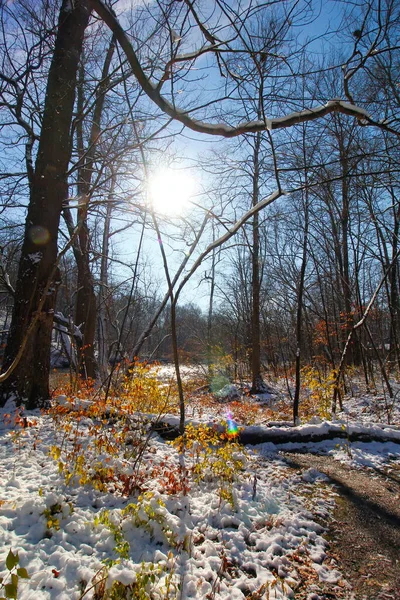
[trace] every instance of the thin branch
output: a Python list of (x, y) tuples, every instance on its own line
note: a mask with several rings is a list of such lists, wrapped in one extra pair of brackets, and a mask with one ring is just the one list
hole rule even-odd
[(385, 122), (376, 122), (365, 109), (339, 99), (330, 100), (326, 104), (296, 112), (274, 119), (267, 119), (260, 121), (250, 121), (242, 123), (236, 126), (232, 126), (222, 123), (213, 124), (197, 120), (189, 116), (188, 112), (177, 108), (167, 100), (145, 74), (134, 49), (126, 34), (112, 10), (105, 6), (102, 0), (88, 0), (94, 10), (111, 30), (124, 51), (132, 70), (139, 84), (145, 93), (163, 112), (192, 130), (201, 133), (231, 138), (247, 133), (254, 133), (267, 130), (273, 130), (287, 128), (297, 124), (318, 119), (333, 113), (342, 113), (356, 118), (366, 124), (376, 126), (400, 136), (400, 133), (392, 128)]

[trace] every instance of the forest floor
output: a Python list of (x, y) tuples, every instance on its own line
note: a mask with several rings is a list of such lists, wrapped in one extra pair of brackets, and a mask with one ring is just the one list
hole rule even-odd
[[(299, 442), (277, 443), (265, 442), (243, 448), (233, 439), (219, 438), (221, 427), (235, 425), (290, 434), (290, 401), (281, 387), (264, 399), (244, 394), (229, 402), (210, 394), (186, 392), (188, 425), (184, 454), (178, 443), (167, 443), (149, 429), (150, 398), (163, 400), (168, 394), (144, 373), (124, 395), (115, 399), (115, 409), (103, 405), (89, 389), (79, 396), (56, 392), (50, 412), (17, 413), (11, 404), (0, 412), (0, 598), (3, 594), (1, 577), (10, 582), (6, 558), (10, 550), (19, 555), (19, 566), (31, 576), (18, 582), (18, 600), (109, 600), (116, 597), (156, 600), (400, 600), (400, 402), (388, 403), (384, 394), (367, 394), (353, 385), (354, 395), (347, 398), (343, 415), (331, 423), (316, 415), (318, 407), (306, 396), (301, 406), (303, 425), (295, 428)], [(310, 436), (326, 429), (349, 433), (354, 430), (375, 435), (375, 441), (351, 441), (349, 437), (309, 442)], [(140, 413), (136, 414), (124, 404), (140, 397)]]
[[(341, 463), (331, 457), (311, 454), (286, 454), (285, 457), (289, 465), (298, 470), (313, 468), (327, 475), (339, 494), (336, 498), (332, 521), (330, 523), (327, 536), (330, 545), (329, 554), (336, 559), (338, 567), (351, 586), (351, 590), (345, 595), (356, 600), (398, 600), (400, 596), (400, 472), (396, 475), (385, 470), (355, 468)], [(326, 598), (338, 597), (326, 591)], [(294, 597), (302, 598), (301, 594)]]
[[(329, 477), (328, 486), (336, 492), (334, 507), (325, 537), (329, 542), (327, 553), (342, 574), (347, 585), (339, 589), (337, 585), (319, 582), (314, 597), (310, 589), (310, 581), (306, 579), (296, 590), (294, 596), (298, 600), (336, 599), (355, 600), (400, 600), (400, 467), (390, 459), (377, 463), (362, 456), (364, 444), (352, 445), (337, 439), (334, 444), (323, 443), (296, 445), (286, 444), (284, 452), (277, 452), (300, 477), (310, 469)], [(400, 406), (398, 401), (387, 402), (384, 394), (368, 394), (353, 380), (351, 396), (346, 398), (342, 420), (346, 428), (351, 424), (371, 425), (390, 422), (399, 426)], [(257, 423), (270, 423), (275, 419), (289, 420), (287, 395), (276, 387), (277, 392), (270, 403), (267, 394), (265, 405), (261, 404), (253, 410), (258, 410)], [(307, 410), (317, 415), (318, 408), (309, 396)], [(239, 410), (234, 401), (232, 411)], [(321, 524), (326, 527), (327, 523), (322, 519)]]

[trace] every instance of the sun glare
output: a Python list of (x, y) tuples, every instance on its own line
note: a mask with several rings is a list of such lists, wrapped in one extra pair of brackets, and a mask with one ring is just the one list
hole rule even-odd
[(176, 216), (186, 211), (190, 200), (194, 193), (195, 183), (194, 179), (188, 172), (181, 170), (176, 170), (168, 168), (157, 171), (150, 176), (148, 186), (149, 201), (156, 212), (162, 214), (169, 216)]

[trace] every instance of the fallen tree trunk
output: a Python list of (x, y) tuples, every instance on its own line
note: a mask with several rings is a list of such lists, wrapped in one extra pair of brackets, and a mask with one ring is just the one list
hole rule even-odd
[(347, 431), (338, 427), (328, 431), (311, 433), (306, 434), (295, 429), (288, 431), (265, 431), (249, 432), (245, 430), (239, 433), (239, 443), (253, 445), (264, 443), (271, 443), (279, 445), (290, 443), (316, 443), (328, 440), (340, 439), (344, 439), (350, 442), (392, 442), (400, 444), (400, 432), (393, 432), (395, 435), (389, 433), (374, 431)]
[[(265, 443), (280, 445), (291, 443), (316, 443), (328, 440), (343, 439), (352, 442), (392, 442), (400, 445), (400, 428), (383, 424), (375, 425), (352, 425), (344, 426), (340, 423), (325, 422), (315, 425), (306, 425), (297, 427), (289, 426), (249, 426), (240, 428), (236, 440), (243, 444), (254, 445)], [(179, 436), (179, 432), (176, 417), (168, 416), (162, 419), (154, 426), (154, 430), (162, 437), (169, 440), (174, 439)], [(208, 424), (223, 432), (225, 427), (219, 424)], [(193, 422), (194, 427), (199, 423)]]

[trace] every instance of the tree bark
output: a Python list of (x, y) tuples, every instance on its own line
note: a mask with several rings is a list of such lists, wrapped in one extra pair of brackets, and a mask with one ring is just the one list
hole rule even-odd
[[(389, 300), (389, 309), (391, 314), (390, 335), (390, 353), (392, 360), (395, 358), (398, 368), (400, 368), (399, 332), (400, 328), (400, 297), (398, 284), (399, 274), (399, 266), (398, 261), (393, 261), (389, 277), (389, 287), (390, 291)], [(393, 215), (394, 221), (393, 228), (393, 232), (391, 240), (392, 244), (392, 259), (398, 252), (398, 244), (400, 228), (400, 208), (396, 200), (396, 195), (393, 186), (390, 186), (390, 194), (393, 200)]]
[[(19, 267), (12, 321), (3, 366), (4, 371), (13, 363), (54, 269), (58, 253), (57, 242), (59, 222), (63, 203), (68, 196), (67, 170), (71, 155), (70, 132), (75, 96), (77, 71), (83, 44), (84, 33), (89, 20), (90, 12), (88, 1), (82, 0), (71, 7), (69, 0), (64, 0), (61, 7), (54, 53), (49, 72), (42, 126), (35, 168), (30, 187), (30, 198)], [(17, 366), (0, 387), (0, 405), (4, 405), (7, 399), (13, 396), (18, 404), (25, 403), (28, 408), (41, 407), (49, 398), (50, 351), (54, 308), (59, 277), (55, 277), (40, 315), (27, 343), (23, 354)]]
[[(211, 384), (213, 377), (213, 370), (212, 366), (213, 358), (213, 314), (214, 304), (215, 282), (216, 258), (216, 250), (214, 249), (212, 253), (211, 262), (210, 287), (210, 291), (208, 307), (207, 322), (207, 363), (208, 375), (209, 383)], [(215, 239), (215, 229), (213, 224), (213, 242)]]
[(111, 185), (107, 203), (104, 224), (101, 262), (100, 271), (100, 279), (98, 311), (98, 366), (101, 379), (103, 381), (107, 380), (108, 374), (109, 344), (110, 339), (109, 330), (108, 297), (109, 297), (108, 276), (109, 251), (112, 205), (116, 175), (113, 170), (111, 181)]
[(305, 278), (307, 263), (308, 250), (309, 208), (308, 188), (306, 187), (304, 192), (305, 196), (304, 207), (304, 228), (302, 250), (302, 255), (299, 279), (297, 298), (296, 325), (296, 350), (295, 373), (295, 389), (293, 403), (293, 420), (296, 425), (299, 419), (299, 408), (301, 381), (301, 353), (303, 342), (303, 318), (303, 305)]
[[(80, 120), (77, 128), (78, 150), (82, 163), (78, 173), (78, 195), (80, 199), (86, 198), (85, 202), (81, 202), (78, 211), (78, 222), (83, 221), (79, 233), (78, 243), (79, 251), (75, 253), (78, 274), (77, 279), (77, 289), (75, 315), (75, 323), (80, 329), (82, 333), (82, 342), (78, 349), (79, 357), (79, 370), (82, 377), (94, 379), (97, 377), (98, 367), (94, 350), (97, 319), (97, 306), (93, 275), (90, 266), (90, 235), (87, 217), (87, 203), (91, 193), (94, 158), (101, 130), (101, 121), (104, 105), (105, 96), (109, 85), (110, 76), (109, 72), (116, 45), (114, 37), (112, 37), (107, 51), (102, 70), (101, 81), (97, 90), (89, 141), (85, 151), (83, 139), (82, 120)], [(78, 112), (83, 115), (84, 107), (84, 73), (82, 68), (78, 89)]]
[[(349, 134), (349, 140), (345, 140), (341, 119), (337, 118), (338, 127), (336, 138), (338, 143), (340, 164), (341, 168), (341, 196), (342, 202), (340, 215), (341, 241), (341, 273), (340, 273), (344, 306), (344, 313), (341, 328), (343, 332), (343, 343), (345, 343), (350, 332), (353, 328), (355, 320), (355, 315), (353, 309), (353, 289), (354, 285), (351, 279), (350, 272), (349, 240), (350, 230), (350, 210), (351, 192), (349, 188), (349, 174), (350, 170), (349, 157), (353, 133)], [(348, 352), (347, 359), (349, 364), (361, 365), (361, 357), (360, 344), (357, 332), (353, 338)]]
[[(261, 346), (260, 323), (260, 248), (259, 215), (257, 211), (253, 217), (252, 228), (253, 240), (251, 253), (252, 259), (252, 301), (251, 324), (251, 364), (252, 384), (250, 393), (261, 393), (267, 391), (261, 373)], [(253, 156), (253, 170), (252, 208), (258, 205), (260, 193), (259, 186), (260, 169), (259, 164), (259, 158), (261, 143), (261, 133), (255, 134), (255, 142)]]

